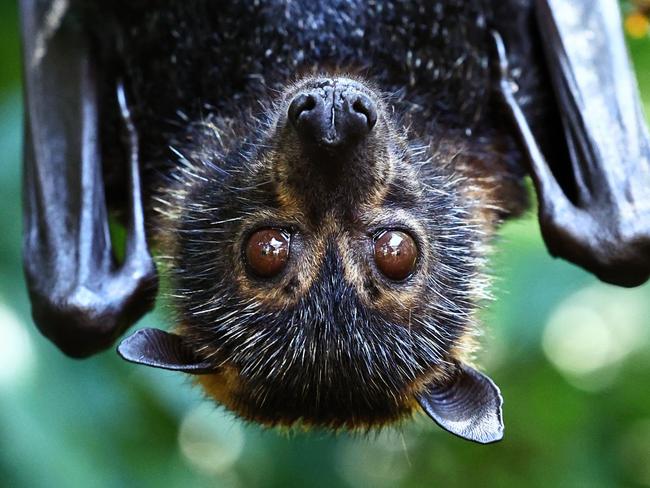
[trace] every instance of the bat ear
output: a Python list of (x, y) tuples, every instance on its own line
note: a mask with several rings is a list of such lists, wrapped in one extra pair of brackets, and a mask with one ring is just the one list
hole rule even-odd
[(426, 414), (445, 430), (464, 439), (483, 444), (493, 443), (502, 439), (504, 428), (502, 417), (502, 408), (503, 400), (499, 389), (489, 377), (465, 365), (460, 364), (455, 377), (448, 383), (443, 385), (433, 384), (418, 397), (418, 401)]
[(179, 335), (168, 333), (159, 329), (145, 328), (137, 331), (122, 341), (117, 348), (118, 354), (127, 361), (151, 367), (184, 372), (192, 374), (200, 374), (215, 373), (214, 366), (197, 358), (193, 351), (187, 346)]

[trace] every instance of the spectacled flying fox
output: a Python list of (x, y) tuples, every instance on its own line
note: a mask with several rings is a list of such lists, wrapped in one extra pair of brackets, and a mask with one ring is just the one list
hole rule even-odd
[[(451, 433), (484, 444), (503, 438), (502, 399), (496, 384), (473, 367), (478, 309), (488, 290), (485, 269), (492, 237), (502, 220), (522, 214), (527, 205), (526, 176), (531, 176), (538, 196), (540, 225), (550, 253), (582, 266), (604, 281), (625, 286), (641, 285), (650, 274), (650, 144), (626, 50), (616, 0), (371, 0), (142, 1), (21, 0), (26, 106), (24, 262), (36, 325), (66, 354), (81, 358), (107, 348), (152, 306), (157, 292), (157, 272), (149, 249), (157, 249), (157, 266), (168, 278), (175, 325), (173, 332), (144, 328), (122, 341), (117, 350), (127, 361), (194, 374), (209, 396), (241, 417), (264, 425), (366, 430), (397, 422), (421, 410)], [(128, 231), (123, 256), (116, 258), (108, 218), (122, 222)]]

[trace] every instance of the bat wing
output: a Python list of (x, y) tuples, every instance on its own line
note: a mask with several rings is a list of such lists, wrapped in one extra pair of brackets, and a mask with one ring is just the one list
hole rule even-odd
[[(539, 217), (543, 236), (551, 254), (572, 261), (598, 276), (603, 281), (624, 286), (636, 286), (646, 281), (650, 275), (650, 140), (642, 112), (637, 88), (624, 41), (618, 2), (614, 0), (535, 0), (535, 12), (546, 61), (559, 111), (569, 155), (565, 162), (546, 161), (513, 95), (507, 67), (507, 46), (496, 36), (501, 76), (500, 91), (517, 129), (529, 163), (539, 200)], [(558, 170), (570, 173), (575, 191), (568, 196), (556, 179)]]
[(124, 124), (124, 141), (114, 141), (124, 146), (129, 157), (130, 214), (124, 261), (117, 263), (112, 249), (105, 198), (100, 149), (97, 88), (97, 63), (90, 50), (90, 42), (74, 11), (74, 3), (58, 0), (21, 0), (21, 25), (23, 42), (25, 102), (24, 194), (24, 225), (23, 260), (32, 306), (33, 318), (40, 330), (66, 354), (82, 358), (110, 346), (121, 333), (152, 307), (157, 289), (157, 276), (146, 242), (139, 173), (137, 135), (131, 122), (123, 90), (119, 88), (115, 103), (119, 103)]

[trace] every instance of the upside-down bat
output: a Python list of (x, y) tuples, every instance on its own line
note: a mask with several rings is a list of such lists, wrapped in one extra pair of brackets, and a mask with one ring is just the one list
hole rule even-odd
[[(241, 417), (267, 425), (367, 429), (398, 421), (421, 409), (450, 433), (485, 444), (503, 437), (502, 398), (493, 381), (472, 367), (478, 306), (488, 289), (484, 271), (491, 238), (501, 221), (518, 215), (527, 207), (526, 176), (531, 175), (538, 196), (541, 230), (550, 253), (578, 264), (605, 281), (625, 286), (641, 285), (650, 274), (650, 144), (624, 42), (616, 0), (426, 0), (162, 1), (21, 0), (26, 100), (24, 261), (35, 321), (41, 331), (70, 356), (83, 357), (107, 348), (152, 306), (157, 293), (157, 268), (168, 276), (176, 326), (172, 332), (141, 329), (121, 343), (117, 351), (128, 361), (194, 374), (209, 395)], [(110, 217), (128, 229), (123, 255), (118, 260), (109, 227)], [(155, 267), (150, 248), (159, 256)]]

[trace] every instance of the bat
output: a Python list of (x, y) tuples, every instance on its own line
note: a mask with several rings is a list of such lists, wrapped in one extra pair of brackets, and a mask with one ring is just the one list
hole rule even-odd
[[(366, 430), (397, 422), (421, 410), (446, 431), (473, 442), (490, 443), (503, 438), (502, 395), (493, 381), (475, 368), (477, 307), (490, 288), (484, 273), (491, 238), (502, 221), (520, 215), (527, 206), (526, 176), (531, 176), (539, 203), (539, 221), (549, 253), (577, 264), (607, 283), (635, 287), (650, 275), (650, 143), (623, 37), (616, 0), (399, 1), (254, 2), (162, 1), (153, 6), (143, 1), (21, 0), (25, 92), (24, 265), (35, 324), (68, 356), (85, 357), (107, 348), (155, 304), (159, 270), (168, 282), (177, 325), (172, 332), (142, 328), (119, 343), (118, 354), (129, 362), (192, 374), (210, 396), (242, 418), (264, 425)], [(110, 233), (116, 222), (127, 229), (123, 246)]]

